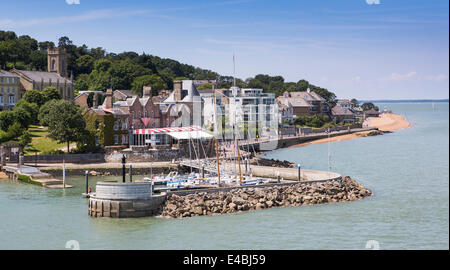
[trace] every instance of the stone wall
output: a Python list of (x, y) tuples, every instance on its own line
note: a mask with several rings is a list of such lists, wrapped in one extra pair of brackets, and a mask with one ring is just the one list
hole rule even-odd
[(94, 153), (90, 154), (68, 154), (46, 155), (24, 155), (24, 162), (29, 163), (61, 163), (64, 161), (67, 163), (88, 163), (105, 162), (105, 154), (101, 153)]
[(161, 216), (169, 218), (177, 218), (219, 214), (232, 213), (276, 207), (298, 206), (337, 202), (342, 202), (359, 200), (367, 196), (371, 196), (372, 192), (354, 180), (347, 176), (340, 181), (331, 181), (306, 184), (282, 185), (259, 187), (237, 188), (222, 192), (211, 193), (203, 192), (190, 194), (182, 196), (175, 194), (169, 194), (162, 208)]

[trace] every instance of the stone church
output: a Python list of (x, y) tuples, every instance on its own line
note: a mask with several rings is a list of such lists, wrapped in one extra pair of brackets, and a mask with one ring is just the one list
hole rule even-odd
[(47, 87), (52, 86), (59, 90), (62, 98), (68, 100), (74, 100), (74, 90), (75, 86), (73, 80), (68, 78), (67, 65), (67, 55), (65, 49), (61, 48), (56, 48), (52, 49), (48, 49), (47, 55), (48, 61), (48, 72), (40, 71), (30, 71), (14, 69), (10, 71), (20, 77), (20, 98), (27, 90), (31, 90), (33, 89), (41, 91)]

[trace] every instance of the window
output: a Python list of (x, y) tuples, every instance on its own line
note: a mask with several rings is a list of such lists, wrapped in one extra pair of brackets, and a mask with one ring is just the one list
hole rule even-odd
[(116, 120), (114, 123), (114, 130), (118, 130), (119, 128), (119, 120)]
[(114, 144), (117, 144), (115, 145), (119, 144), (119, 135), (115, 134), (117, 135), (114, 135)]
[(123, 120), (122, 123), (122, 130), (126, 130), (127, 128), (127, 120)]
[(15, 96), (11, 96), (13, 95), (9, 96), (9, 103), (10, 105), (14, 105), (15, 103)]
[(0, 104), (3, 104), (3, 97), (4, 96), (0, 95)]
[(139, 115), (139, 117), (140, 119), (142, 115), (140, 111), (138, 115)]
[(126, 135), (122, 135), (122, 144), (127, 144), (127, 136)]

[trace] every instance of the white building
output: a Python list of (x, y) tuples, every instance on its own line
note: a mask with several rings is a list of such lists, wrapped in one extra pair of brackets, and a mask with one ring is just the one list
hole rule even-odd
[[(203, 117), (204, 115), (204, 125), (208, 128), (214, 127), (214, 116), (216, 116), (217, 124), (220, 129), (231, 131), (238, 129), (240, 133), (238, 138), (243, 139), (247, 138), (275, 136), (278, 131), (279, 114), (278, 105), (275, 101), (275, 94), (263, 94), (263, 89), (245, 88), (232, 87), (228, 90), (216, 91), (215, 95), (203, 96), (204, 104)], [(214, 96), (216, 100), (216, 113), (214, 113), (214, 105), (213, 100)]]

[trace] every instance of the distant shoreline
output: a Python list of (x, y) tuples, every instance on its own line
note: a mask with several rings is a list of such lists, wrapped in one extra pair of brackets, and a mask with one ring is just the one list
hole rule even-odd
[[(367, 119), (365, 123), (366, 123), (368, 127), (377, 127), (380, 131), (391, 132), (397, 130), (408, 128), (412, 126), (412, 124), (406, 120), (406, 119), (403, 115), (392, 113), (385, 113), (378, 117), (371, 117)], [(342, 135), (329, 138), (320, 139), (307, 142), (290, 146), (291, 147), (305, 146), (313, 144), (319, 144), (323, 143), (341, 141), (348, 140), (356, 138), (361, 138), (368, 134), (371, 131), (364, 131), (355, 133)]]
[(359, 101), (362, 103), (366, 102), (377, 103), (434, 103), (444, 103), (449, 102), (449, 99), (414, 99), (410, 100), (363, 100)]

